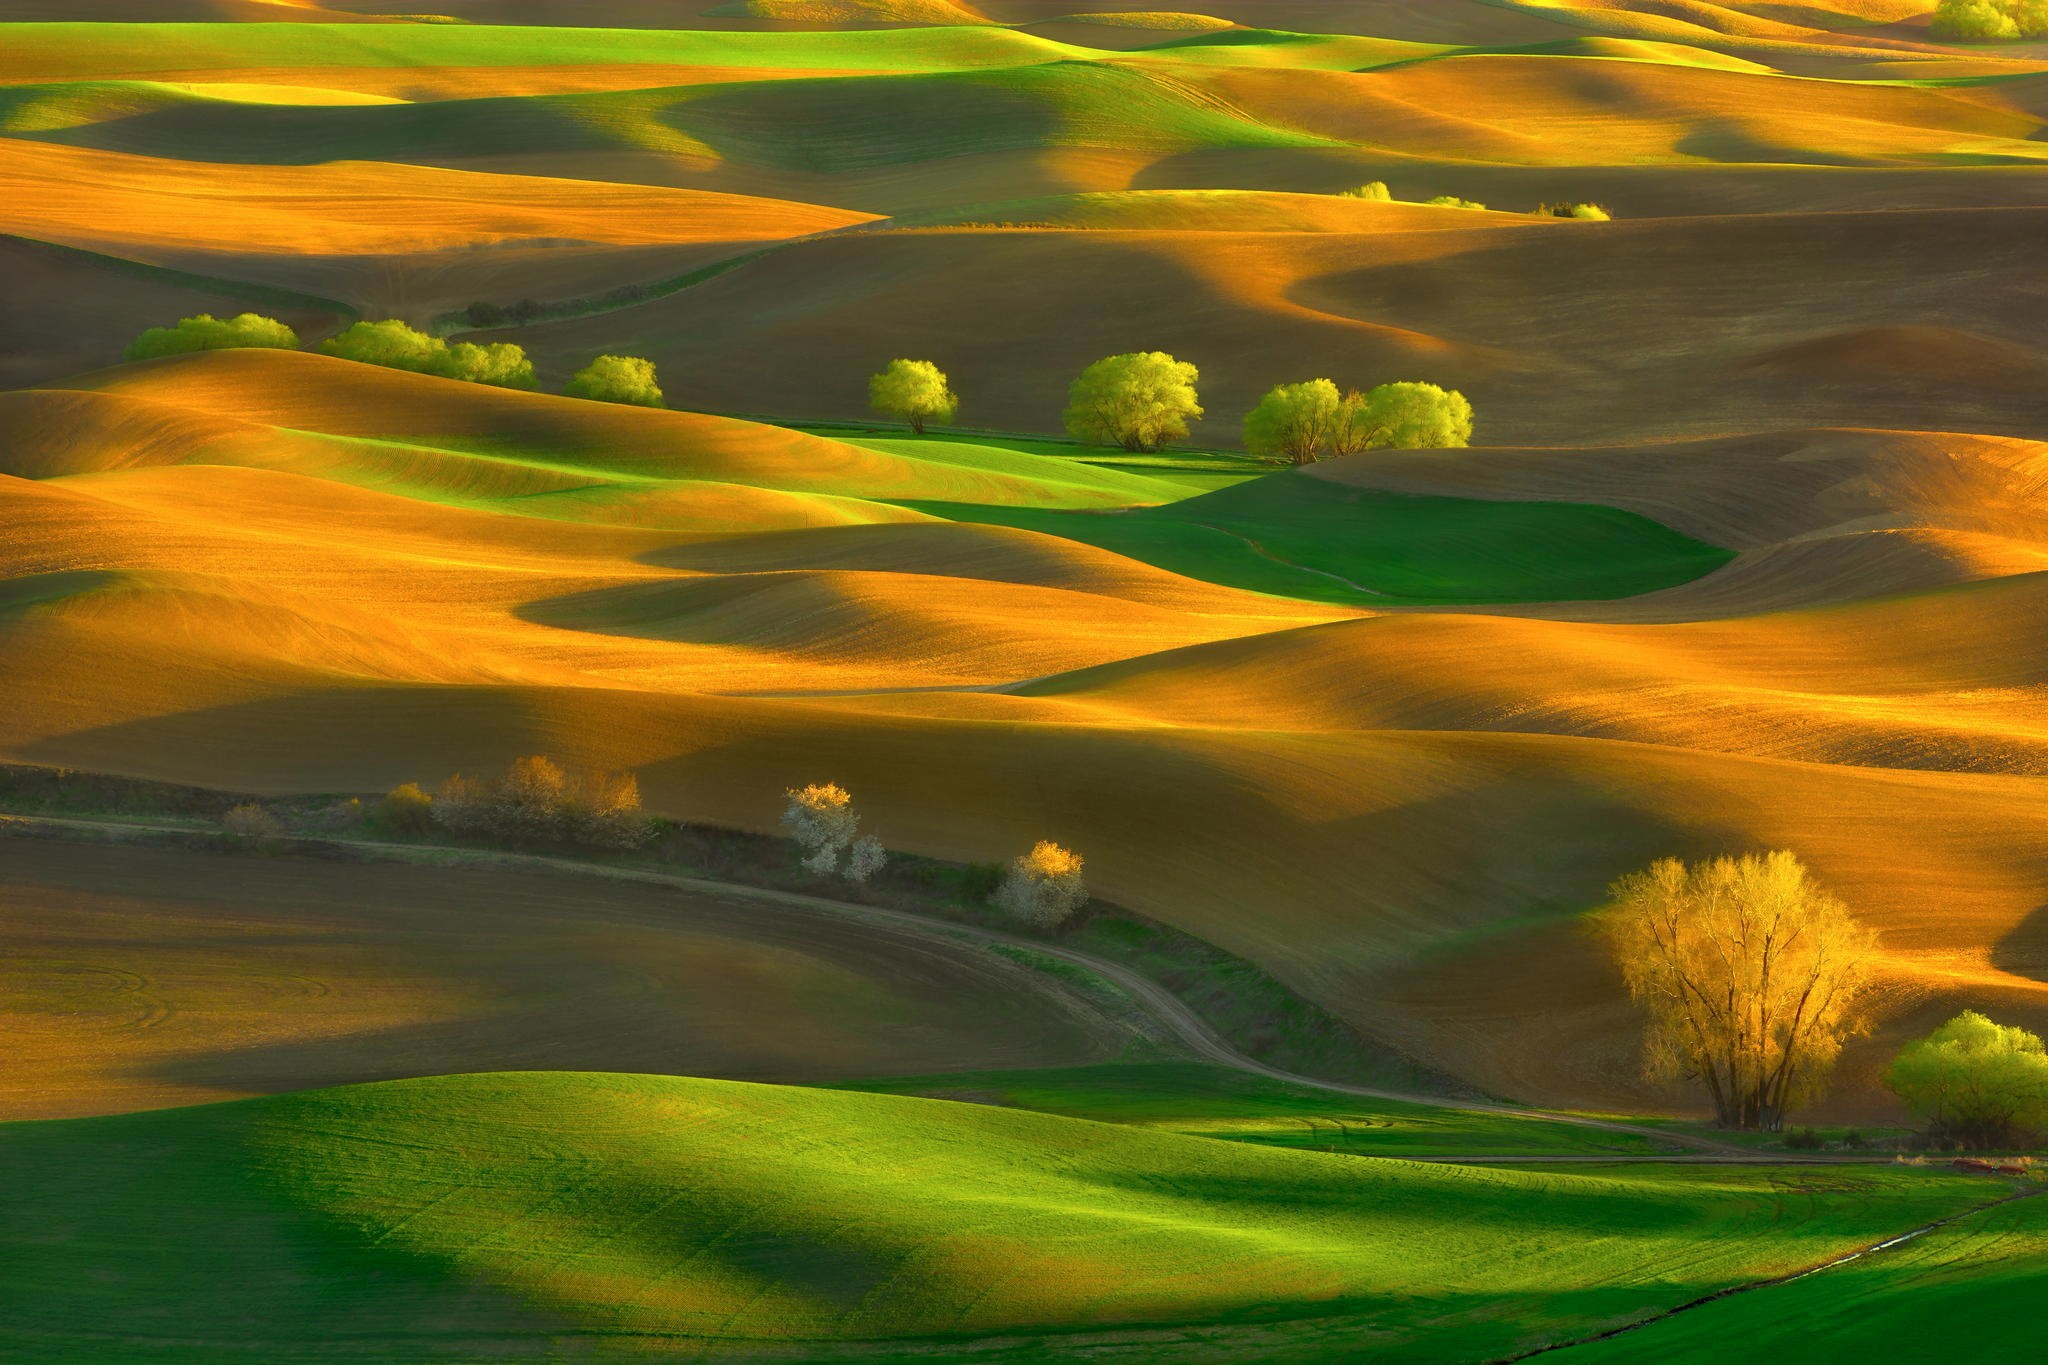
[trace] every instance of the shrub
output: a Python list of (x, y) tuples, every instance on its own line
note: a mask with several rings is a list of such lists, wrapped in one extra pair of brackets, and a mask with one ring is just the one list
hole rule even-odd
[(337, 335), (322, 342), (318, 348), (322, 353), (358, 362), (414, 372), (432, 372), (439, 363), (446, 349), (445, 342), (418, 331), (396, 318), (375, 322), (359, 321)]
[(634, 848), (651, 836), (652, 827), (642, 814), (637, 779), (631, 775), (565, 769), (544, 756), (534, 755), (514, 760), (496, 780), (474, 780), (458, 774), (441, 783), (430, 800), (434, 820), (450, 830), (510, 843), (567, 842), (609, 848)]
[(1930, 29), (1934, 36), (1941, 38), (1985, 41), (2008, 40), (2048, 35), (2048, 0), (1943, 0), (1931, 21)]
[(605, 848), (626, 849), (638, 847), (653, 837), (654, 825), (643, 815), (637, 777), (630, 773), (618, 774), (596, 771), (572, 774), (564, 800), (562, 820), (564, 836), (574, 842)]
[(2048, 1130), (2048, 1054), (2040, 1037), (2017, 1027), (2002, 1026), (1976, 1011), (1964, 1011), (1924, 1039), (1905, 1047), (1884, 1074), (1884, 1081), (1927, 1126), (1928, 1137), (1937, 1142), (1981, 1148), (2014, 1147)]
[(415, 783), (408, 782), (390, 790), (368, 816), (369, 823), (384, 834), (405, 837), (415, 837), (429, 833), (436, 822), (432, 798)]
[(508, 320), (507, 310), (497, 304), (484, 301), (471, 302), (464, 312), (465, 320), (473, 327), (481, 329), (497, 328), (504, 325)]
[(278, 320), (246, 312), (224, 321), (206, 313), (182, 319), (174, 326), (147, 329), (124, 349), (123, 360), (134, 361), (206, 350), (241, 348), (297, 349), (300, 340), (294, 330)]
[(1044, 930), (1057, 929), (1086, 904), (1090, 896), (1082, 877), (1083, 858), (1051, 841), (1038, 841), (1029, 853), (1014, 859), (994, 897), (996, 904), (1016, 919)]
[(1818, 1129), (1809, 1126), (1791, 1130), (1786, 1136), (1784, 1145), (1790, 1150), (1821, 1150), (1825, 1145), (1824, 1139)]
[(1344, 402), (1332, 380), (1320, 378), (1304, 383), (1280, 385), (1269, 390), (1244, 420), (1243, 432), (1245, 447), (1254, 454), (1281, 458), (1296, 465), (1315, 461), (1332, 439)]
[(1547, 216), (1584, 221), (1610, 222), (1612, 215), (1605, 207), (1592, 203), (1561, 202), (1540, 203), (1534, 213), (1538, 216)]
[(1072, 384), (1064, 419), (1067, 432), (1081, 440), (1118, 445), (1127, 450), (1149, 452), (1188, 435), (1188, 423), (1203, 416), (1195, 387), (1199, 377), (1196, 367), (1159, 351), (1112, 356), (1089, 365)]
[(804, 852), (803, 867), (814, 875), (827, 876), (838, 870), (840, 856), (855, 840), (861, 817), (853, 810), (850, 794), (838, 785), (826, 783), (785, 790), (786, 802), (780, 825)]
[(231, 807), (221, 816), (220, 823), (223, 833), (235, 838), (262, 838), (279, 834), (279, 825), (268, 810), (256, 803), (243, 803)]
[(951, 423), (957, 411), (959, 399), (949, 388), (947, 376), (933, 362), (898, 358), (891, 361), (883, 371), (869, 378), (870, 405), (876, 411), (900, 417), (908, 421), (915, 433), (924, 434), (927, 422)]
[(1484, 210), (1487, 206), (1480, 202), (1468, 200), (1452, 195), (1442, 195), (1425, 201), (1426, 205), (1434, 207), (1445, 207), (1474, 210)]
[(520, 390), (533, 390), (536, 386), (535, 371), (523, 348), (511, 343), (478, 344), (459, 342), (443, 348), (431, 372), (452, 379)]
[(1338, 192), (1341, 197), (1349, 197), (1374, 202), (1391, 202), (1392, 198), (1389, 188), (1384, 181), (1372, 181), (1356, 187)]
[(566, 395), (590, 400), (658, 408), (665, 406), (653, 363), (646, 359), (605, 354), (597, 357), (574, 376), (564, 390)]

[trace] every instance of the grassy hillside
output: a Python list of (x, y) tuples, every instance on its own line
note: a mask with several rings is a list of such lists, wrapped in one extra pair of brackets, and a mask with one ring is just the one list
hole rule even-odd
[(785, 1358), (829, 1359), (875, 1352), (945, 1358), (973, 1337), (1011, 1337), (1002, 1349), (1035, 1360), (1079, 1358), (1113, 1332), (1128, 1359), (1185, 1359), (1189, 1337), (1234, 1359), (1288, 1360), (1368, 1344), (1384, 1360), (1478, 1359), (1612, 1322), (1739, 1280), (1790, 1270), (1987, 1197), (1979, 1181), (1884, 1169), (1818, 1174), (1749, 1169), (1537, 1173), (1345, 1160), (970, 1105), (671, 1078), (527, 1073), (405, 1081), (120, 1118), (0, 1126), (0, 1155), (38, 1178), (0, 1186), (8, 1254), (0, 1274), (15, 1308), (0, 1325), (0, 1350), (55, 1362), (280, 1362), (317, 1359), (638, 1358), (644, 1351), (782, 1345)]

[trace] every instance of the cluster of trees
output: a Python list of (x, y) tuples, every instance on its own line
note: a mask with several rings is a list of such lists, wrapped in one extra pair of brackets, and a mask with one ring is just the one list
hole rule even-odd
[(1333, 381), (1321, 378), (1301, 383), (1281, 385), (1269, 390), (1244, 421), (1243, 438), (1247, 451), (1296, 465), (1381, 447), (1408, 449), (1462, 447), (1469, 444), (1473, 423), (1472, 406), (1461, 393), (1425, 383), (1403, 382), (1383, 384), (1363, 393), (1355, 389), (1340, 393)]
[[(349, 360), (479, 384), (529, 391), (537, 387), (534, 368), (523, 348), (513, 343), (451, 343), (420, 331), (397, 319), (359, 321), (317, 346), (321, 353)], [(274, 319), (246, 313), (225, 321), (205, 313), (180, 320), (175, 326), (147, 329), (124, 350), (124, 360), (133, 361), (203, 350), (243, 348), (297, 349), (301, 342), (292, 328)], [(651, 407), (665, 406), (652, 361), (636, 357), (601, 355), (576, 373), (564, 389), (566, 396)]]
[(198, 351), (241, 348), (297, 349), (301, 341), (294, 330), (280, 321), (246, 312), (231, 319), (219, 319), (208, 313), (185, 318), (173, 326), (148, 328), (124, 349), (123, 359), (130, 362)]
[(2048, 0), (1943, 0), (1931, 21), (1931, 31), (1936, 37), (1971, 40), (2007, 40), (2048, 36)]
[[(1820, 1094), (1845, 1042), (1869, 1029), (1875, 936), (1788, 851), (1690, 864), (1666, 858), (1610, 887), (1611, 908), (1595, 923), (1621, 970), (1627, 989), (1649, 1016), (1643, 1053), (1652, 1079), (1688, 1079), (1703, 1086), (1723, 1127), (1779, 1132), (1788, 1111)], [(1884, 1074), (1886, 1083), (1926, 1125), (1929, 1138), (1943, 1144), (1983, 1148), (2013, 1147), (2048, 1133), (2048, 1053), (2039, 1037), (1967, 1012), (1902, 1051)]]
[[(781, 826), (802, 852), (802, 867), (820, 878), (836, 877), (863, 886), (886, 865), (888, 853), (877, 837), (859, 834), (861, 819), (847, 790), (834, 783), (816, 783), (786, 790)], [(1047, 931), (1057, 929), (1088, 903), (1090, 897), (1083, 876), (1083, 858), (1051, 841), (1038, 841), (1030, 851), (1011, 861), (990, 900), (1017, 921)]]
[(500, 387), (530, 391), (537, 387), (534, 370), (523, 348), (506, 342), (483, 345), (461, 342), (451, 346), (445, 340), (425, 334), (394, 318), (380, 321), (359, 321), (317, 347), (322, 354), (368, 364)]
[[(1272, 388), (1244, 420), (1244, 443), (1253, 453), (1296, 464), (1377, 447), (1440, 448), (1469, 445), (1473, 422), (1472, 407), (1462, 394), (1428, 383), (1398, 382), (1342, 393), (1326, 378)], [(1073, 381), (1063, 419), (1068, 433), (1081, 441), (1116, 445), (1133, 452), (1152, 452), (1188, 436), (1190, 424), (1203, 418), (1197, 367), (1163, 352), (1138, 352), (1109, 357), (1091, 364)], [(930, 422), (951, 422), (960, 402), (944, 372), (929, 361), (898, 359), (870, 379), (870, 404), (878, 411), (904, 419), (921, 434)]]
[[(1549, 216), (1586, 221), (1611, 221), (1611, 213), (1601, 205), (1592, 202), (1541, 202), (1533, 212), (1536, 216)], [(1374, 202), (1394, 202), (1391, 192), (1385, 181), (1374, 181), (1338, 192), (1339, 197), (1349, 197)], [(1422, 202), (1427, 206), (1485, 210), (1486, 204), (1452, 195), (1440, 195)], [(2048, 0), (2039, 1), (2048, 5)]]

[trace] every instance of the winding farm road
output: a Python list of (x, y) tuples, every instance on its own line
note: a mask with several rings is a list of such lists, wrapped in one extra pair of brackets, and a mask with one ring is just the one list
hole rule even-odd
[[(1805, 1162), (1884, 1161), (1889, 1157), (1793, 1157), (1783, 1153), (1763, 1153), (1705, 1136), (1551, 1110), (1393, 1090), (1303, 1075), (1267, 1064), (1238, 1050), (1180, 999), (1154, 981), (1116, 962), (1045, 940), (874, 906), (681, 874), (613, 866), (574, 858), (437, 845), (415, 845), (328, 836), (289, 836), (294, 844), (334, 847), (389, 861), (424, 862), (456, 859), (473, 866), (540, 869), (670, 887), (699, 894), (754, 900), (865, 923), (892, 935), (947, 939), (1033, 954), (1077, 967), (1112, 986), (1179, 1045), (1203, 1060), (1292, 1085), (1380, 1100), (1545, 1121), (1635, 1137), (1686, 1150), (1684, 1155), (1630, 1154), (1561, 1154), (1522, 1156), (1405, 1156), (1401, 1159), (1510, 1163), (1592, 1163), (1627, 1161), (1786, 1165)], [(113, 838), (191, 835), (205, 831), (188, 824), (127, 820), (0, 814), (0, 836), (11, 826), (19, 833)], [(1086, 1001), (1087, 1008), (1099, 1014), (1100, 1006)]]

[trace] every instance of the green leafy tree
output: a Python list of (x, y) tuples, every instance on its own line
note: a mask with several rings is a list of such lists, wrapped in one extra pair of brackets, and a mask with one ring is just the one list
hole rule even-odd
[(1938, 38), (1988, 41), (2021, 39), (2048, 35), (2048, 0), (1943, 0), (1930, 23), (1931, 32)]
[(1468, 446), (1473, 428), (1473, 409), (1463, 394), (1426, 383), (1397, 382), (1380, 385), (1362, 395), (1353, 390), (1341, 400), (1331, 439), (1333, 454), (1348, 454), (1370, 448), (1412, 449)]
[(1886, 1071), (1883, 1080), (1928, 1127), (1929, 1135), (1941, 1142), (1982, 1149), (2018, 1146), (2048, 1131), (2048, 1052), (2039, 1036), (2016, 1027), (2002, 1026), (1976, 1011), (1964, 1011), (1924, 1039), (1906, 1046)]
[(898, 358), (869, 380), (870, 406), (877, 411), (903, 418), (917, 434), (924, 434), (928, 422), (950, 423), (958, 410), (958, 398), (950, 389), (947, 376), (933, 362)]
[(1317, 460), (1335, 435), (1344, 401), (1332, 380), (1321, 378), (1303, 383), (1279, 385), (1268, 391), (1244, 421), (1243, 435), (1246, 448), (1253, 453), (1302, 465)]
[(1067, 431), (1079, 440), (1118, 445), (1129, 451), (1150, 452), (1187, 436), (1189, 423), (1203, 416), (1196, 389), (1198, 368), (1161, 351), (1116, 355), (1091, 364), (1072, 383), (1064, 419)]
[(435, 372), (444, 362), (446, 347), (444, 342), (419, 331), (395, 318), (379, 321), (360, 321), (318, 346), (322, 353), (363, 363), (421, 373)]
[(665, 406), (653, 363), (643, 358), (605, 354), (597, 357), (574, 376), (563, 391), (569, 396), (607, 402), (658, 408)]
[(431, 372), (453, 379), (520, 390), (533, 390), (536, 386), (535, 371), (523, 348), (511, 343), (478, 344), (460, 342), (445, 347)]
[(229, 319), (219, 319), (207, 313), (181, 319), (175, 326), (147, 329), (124, 349), (123, 360), (134, 361), (206, 350), (245, 348), (297, 349), (300, 340), (294, 330), (278, 320), (246, 312)]
[(1468, 200), (1452, 195), (1435, 196), (1425, 202), (1427, 206), (1456, 208), (1472, 210), (1484, 210), (1487, 206), (1480, 202)]
[(1392, 198), (1388, 185), (1382, 181), (1374, 181), (1340, 192), (1340, 197), (1349, 197), (1374, 202), (1391, 202)]
[(1607, 222), (1611, 220), (1612, 214), (1604, 207), (1596, 203), (1560, 201), (1540, 203), (1535, 212), (1537, 216), (1548, 216), (1583, 221)]

